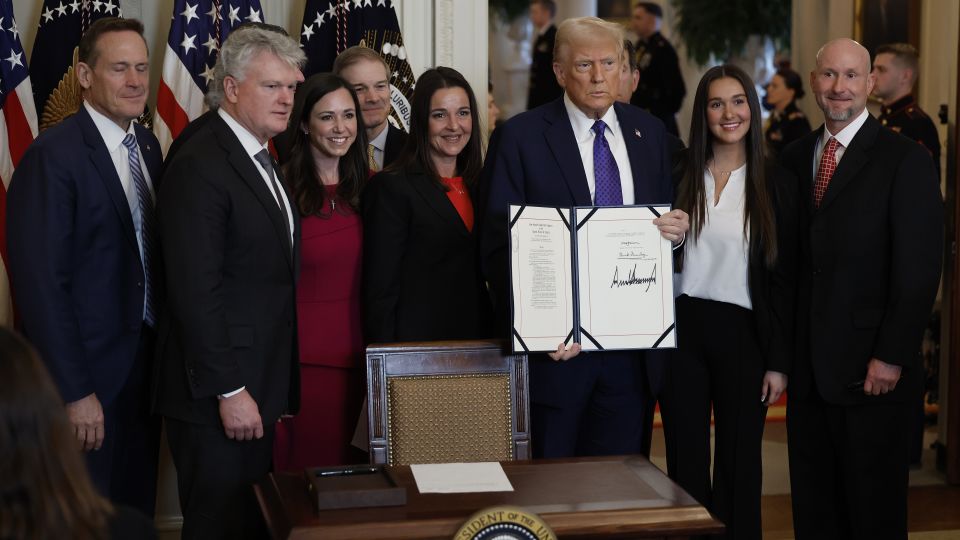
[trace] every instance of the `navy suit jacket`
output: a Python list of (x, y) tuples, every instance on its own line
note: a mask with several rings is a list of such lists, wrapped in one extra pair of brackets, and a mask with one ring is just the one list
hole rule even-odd
[[(487, 202), (482, 214), (481, 257), (484, 274), (489, 283), (494, 302), (496, 332), (506, 337), (510, 334), (509, 265), (507, 246), (509, 204), (524, 204), (563, 207), (592, 205), (586, 174), (574, 133), (563, 100), (559, 99), (516, 116), (494, 131), (481, 178), (482, 199)], [(627, 149), (633, 174), (635, 204), (671, 203), (673, 199), (670, 158), (666, 132), (662, 122), (643, 110), (615, 102), (614, 107)], [(561, 387), (577, 375), (572, 371), (567, 371), (570, 377), (561, 377), (553, 383), (531, 386), (531, 399), (548, 402), (562, 397)]]
[[(144, 273), (130, 208), (109, 152), (89, 113), (82, 105), (77, 113), (42, 133), (26, 152), (11, 180), (7, 204), (7, 234), (12, 288), (23, 332), (39, 351), (66, 402), (73, 402), (94, 392), (103, 405), (111, 403), (123, 385), (135, 360), (143, 324), (144, 294)], [(161, 160), (160, 146), (153, 133), (135, 124), (139, 148), (156, 191)], [(160, 273), (152, 272), (153, 283), (159, 294)]]

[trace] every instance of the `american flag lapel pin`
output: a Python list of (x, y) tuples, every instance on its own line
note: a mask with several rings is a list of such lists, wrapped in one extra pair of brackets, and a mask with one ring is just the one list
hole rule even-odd
[(634, 134), (635, 132), (636, 137), (641, 138), (642, 138), (642, 135), (639, 129), (635, 129)]

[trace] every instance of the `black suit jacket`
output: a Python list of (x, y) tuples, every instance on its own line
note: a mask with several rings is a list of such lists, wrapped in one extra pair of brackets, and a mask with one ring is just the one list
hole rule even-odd
[[(125, 383), (137, 356), (143, 322), (144, 298), (144, 272), (129, 203), (104, 140), (85, 107), (81, 106), (77, 113), (42, 133), (26, 152), (11, 180), (7, 202), (7, 236), (11, 283), (22, 330), (39, 351), (65, 401), (73, 402), (94, 392), (103, 405), (111, 404)], [(155, 189), (159, 184), (160, 146), (152, 133), (138, 125), (134, 125), (140, 151)], [(162, 274), (155, 256), (151, 277), (157, 301), (154, 312), (159, 313), (162, 296)]]
[(388, 129), (384, 150), (384, 155), (383, 168), (385, 168), (394, 162), (400, 156), (405, 145), (408, 137), (407, 133), (399, 129), (388, 123), (387, 129)]
[(368, 182), (362, 197), (362, 214), (364, 223), (363, 308), (365, 340), (370, 343), (489, 338), (489, 303), (479, 274), (476, 235), (468, 230), (447, 195), (428, 174), (419, 170), (383, 171)]
[[(922, 379), (919, 358), (920, 343), (937, 290), (942, 263), (943, 209), (938, 182), (929, 153), (920, 145), (884, 128), (870, 116), (845, 150), (818, 209), (813, 206), (814, 154), (823, 127), (788, 146), (782, 155), (783, 163), (797, 175), (800, 213), (800, 242), (797, 339), (798, 355), (790, 385), (791, 394), (800, 397), (816, 389), (826, 401), (836, 404), (856, 404), (915, 399)], [(902, 379), (893, 392), (877, 397), (846, 389), (850, 384), (864, 379), (870, 358), (902, 366)]]
[(275, 422), (282, 412), (295, 412), (299, 403), (299, 377), (296, 340), (295, 281), (300, 232), (296, 204), (292, 204), (295, 220), (293, 246), (280, 208), (259, 173), (259, 168), (221, 117), (213, 116), (190, 137), (190, 144), (182, 147), (167, 167), (159, 200), (159, 215), (168, 281), (168, 314), (160, 325), (157, 373), (155, 377), (155, 407), (159, 413), (188, 422), (217, 425), (220, 421), (216, 396), (244, 386), (257, 403), (264, 425)]
[[(765, 241), (755, 225), (751, 223), (748, 266), (748, 285), (752, 306), (752, 313), (765, 369), (790, 374), (794, 359), (795, 345), (796, 273), (798, 241), (797, 231), (798, 219), (796, 176), (770, 159), (766, 164), (764, 173), (768, 192), (774, 206), (777, 234), (777, 259), (775, 265), (769, 268), (765, 261)], [(688, 149), (678, 153), (679, 166), (675, 170), (675, 181), (679, 185), (686, 170)], [(682, 258), (681, 252), (676, 259), (678, 268)], [(679, 332), (683, 332), (683, 322), (679, 321)], [(686, 241), (681, 249), (686, 249)]]

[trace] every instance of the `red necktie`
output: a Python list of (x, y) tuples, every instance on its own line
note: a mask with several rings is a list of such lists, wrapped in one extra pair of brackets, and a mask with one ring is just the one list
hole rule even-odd
[(833, 175), (837, 165), (836, 154), (835, 156), (836, 149), (840, 146), (837, 140), (832, 136), (828, 141), (826, 146), (822, 154), (816, 175), (814, 190), (814, 199), (815, 207), (819, 207), (828, 185)]

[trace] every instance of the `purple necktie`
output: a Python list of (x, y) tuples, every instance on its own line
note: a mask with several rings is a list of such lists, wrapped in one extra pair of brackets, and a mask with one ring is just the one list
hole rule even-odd
[(607, 206), (622, 205), (623, 201), (619, 170), (604, 134), (607, 125), (601, 120), (597, 120), (591, 128), (595, 133), (594, 148), (595, 198), (594, 206)]

